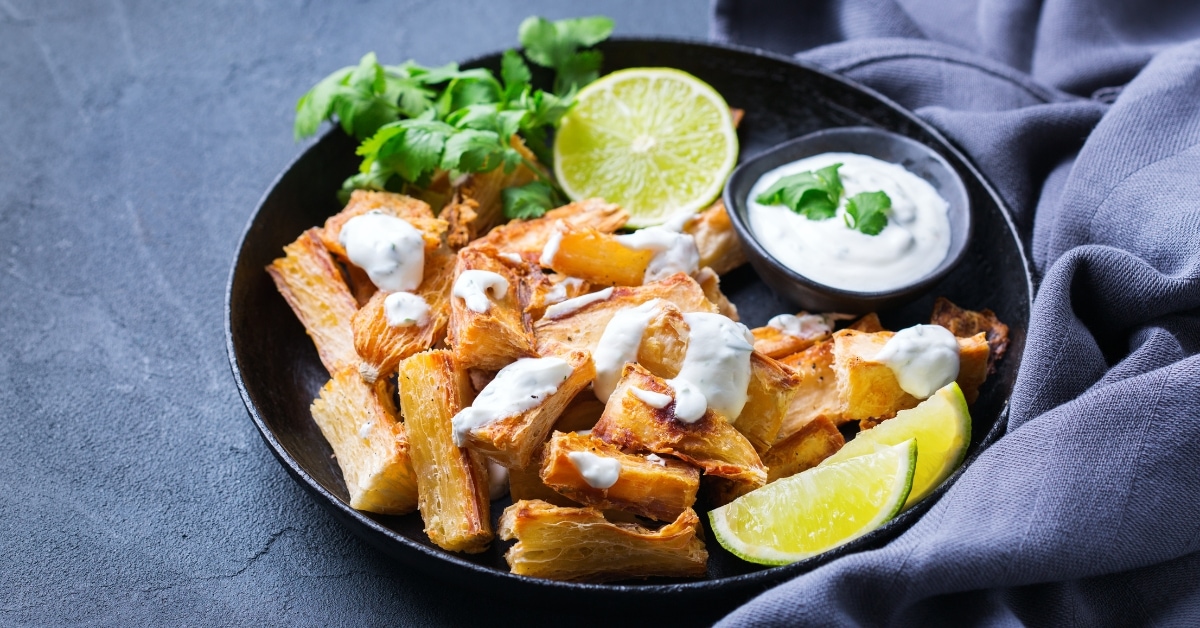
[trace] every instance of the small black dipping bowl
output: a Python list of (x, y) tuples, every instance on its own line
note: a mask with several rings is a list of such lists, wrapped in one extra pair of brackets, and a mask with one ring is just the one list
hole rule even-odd
[[(785, 142), (746, 162), (733, 171), (724, 192), (724, 199), (734, 226), (749, 260), (762, 279), (784, 297), (809, 310), (829, 312), (863, 313), (894, 308), (922, 294), (951, 270), (964, 254), (972, 231), (971, 214), (967, 191), (961, 178), (938, 153), (921, 143), (899, 134), (873, 127), (843, 127), (823, 130)], [(832, 287), (813, 280), (789, 268), (774, 258), (758, 241), (751, 227), (747, 211), (749, 193), (761, 176), (777, 167), (808, 157), (829, 152), (857, 153), (900, 165), (930, 183), (948, 203), (951, 237), (947, 255), (935, 269), (917, 281), (886, 291), (856, 291)]]

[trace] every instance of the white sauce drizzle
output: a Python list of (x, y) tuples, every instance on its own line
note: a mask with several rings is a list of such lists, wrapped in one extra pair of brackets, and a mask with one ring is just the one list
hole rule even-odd
[[(813, 280), (833, 287), (858, 291), (886, 290), (912, 283), (935, 269), (948, 253), (950, 241), (949, 205), (928, 182), (899, 165), (852, 153), (825, 153), (786, 164), (764, 174), (751, 189), (747, 204), (751, 228), (759, 242), (778, 261)], [(838, 170), (844, 189), (843, 202), (834, 218), (818, 221), (810, 220), (781, 205), (764, 206), (753, 200), (783, 176), (825, 168), (839, 162), (844, 165)], [(884, 191), (892, 201), (888, 224), (878, 235), (870, 236), (847, 227), (844, 221), (845, 200), (860, 192)]]
[(503, 252), (498, 254), (503, 259), (512, 263), (517, 264), (523, 263), (523, 258), (520, 254), (511, 252)]
[(391, 327), (425, 326), (429, 321), (430, 306), (423, 297), (409, 292), (394, 292), (385, 297), (383, 306), (386, 320)]
[(622, 468), (620, 461), (616, 459), (601, 456), (588, 452), (568, 452), (568, 457), (588, 485), (598, 489), (607, 489), (614, 485), (619, 478)]
[(898, 331), (873, 359), (888, 366), (895, 375), (898, 383), (905, 392), (919, 399), (925, 399), (957, 378), (960, 366), (959, 345), (953, 333), (938, 325), (918, 325)]
[(369, 438), (372, 429), (374, 424), (373, 421), (367, 421), (362, 424), (359, 429), (357, 433), (360, 438), (365, 440)]
[(665, 460), (656, 454), (652, 453), (645, 456), (647, 460), (661, 467), (665, 467)]
[(662, 299), (655, 299), (634, 307), (619, 311), (610, 319), (601, 336), (593, 353), (596, 375), (592, 385), (596, 398), (607, 403), (620, 379), (625, 363), (636, 362), (638, 350), (646, 327), (651, 319), (661, 309)]
[(375, 210), (347, 220), (340, 231), (339, 240), (351, 262), (365, 270), (373, 283), (379, 288), (390, 292), (411, 291), (418, 288), (422, 280), (424, 268), (424, 242), (421, 232), (404, 220)]
[(635, 386), (629, 389), (633, 395), (644, 403), (656, 409), (663, 409), (674, 399), (669, 395), (653, 391), (645, 390)]
[(616, 238), (622, 245), (635, 250), (650, 250), (654, 254), (644, 273), (643, 281), (647, 283), (658, 280), (679, 272), (690, 274), (697, 272), (699, 263), (699, 254), (693, 236), (662, 226), (645, 228)]
[(554, 285), (546, 294), (544, 298), (544, 303), (550, 305), (562, 302), (568, 298), (569, 290), (577, 290), (584, 284), (583, 280), (575, 277), (568, 277)]
[(831, 321), (823, 315), (805, 313), (799, 316), (788, 314), (777, 315), (768, 321), (767, 326), (778, 330), (790, 336), (803, 339), (811, 338), (827, 334), (832, 331)]
[(559, 387), (573, 372), (573, 368), (565, 361), (557, 358), (523, 358), (506, 366), (497, 373), (495, 378), (481, 391), (471, 406), (460, 411), (452, 419), (454, 443), (458, 446), (463, 446), (468, 432), (486, 425), (494, 421), (516, 415), (538, 406), (549, 396), (555, 393)]
[(545, 245), (539, 259), (539, 264), (543, 267), (548, 268), (552, 267), (553, 260), (558, 251), (566, 227), (562, 221), (557, 221), (552, 232)]
[(689, 325), (688, 345), (679, 374), (668, 382), (676, 392), (675, 418), (686, 423), (698, 421), (710, 407), (732, 423), (738, 418), (747, 400), (747, 391), (751, 375), (750, 358), (753, 351), (753, 336), (745, 326), (719, 314), (703, 313), (684, 313), (684, 320)]
[(609, 287), (599, 291), (583, 295), (554, 304), (547, 307), (544, 314), (544, 318), (553, 320), (564, 317), (592, 303), (606, 300), (610, 298), (613, 292), (613, 288)]
[(495, 500), (499, 499), (508, 493), (508, 488), (509, 472), (507, 468), (494, 461), (487, 459), (487, 463), (489, 483), (489, 500)]
[(491, 271), (473, 270), (466, 270), (461, 273), (455, 282), (452, 292), (452, 296), (462, 298), (467, 308), (478, 313), (486, 313), (490, 308), (489, 296), (495, 300), (503, 299), (509, 287), (508, 281), (502, 276)]

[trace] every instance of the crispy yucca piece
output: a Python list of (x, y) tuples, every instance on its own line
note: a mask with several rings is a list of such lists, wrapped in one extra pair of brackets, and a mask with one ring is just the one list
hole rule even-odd
[(717, 274), (722, 275), (746, 263), (747, 260), (732, 225), (723, 201), (719, 199), (688, 224), (684, 231), (694, 237), (700, 255), (699, 264), (700, 268), (711, 267)]
[(570, 401), (595, 378), (595, 368), (589, 353), (577, 351), (562, 357), (574, 369), (569, 377), (539, 405), (525, 412), (491, 422), (466, 433), (466, 445), (509, 469), (528, 467), (536, 450), (544, 443), (554, 424)]
[(284, 248), (285, 257), (274, 260), (266, 269), (276, 286), (314, 342), (322, 362), (331, 375), (347, 367), (355, 367), (358, 360), (354, 345), (351, 321), (358, 306), (335, 263), (319, 237), (320, 229), (314, 228), (306, 231), (295, 241)]
[(623, 376), (606, 405), (605, 411), (592, 431), (592, 435), (628, 451), (646, 451), (673, 456), (702, 468), (706, 474), (728, 478), (757, 487), (763, 485), (767, 478), (766, 470), (750, 442), (727, 421), (711, 410), (706, 411), (702, 418), (690, 424), (674, 419), (674, 402), (661, 409), (653, 408), (632, 394), (631, 387), (674, 396), (674, 391), (666, 382), (637, 364), (626, 363)]
[[(876, 422), (890, 418), (900, 410), (916, 407), (919, 401), (901, 389), (892, 371), (887, 365), (873, 360), (894, 333), (887, 331), (868, 333), (848, 329), (836, 332), (833, 337), (833, 369), (836, 374), (841, 416), (844, 420), (869, 420), (862, 426), (867, 429)], [(960, 366), (957, 380), (969, 404), (977, 397), (979, 386), (986, 377), (987, 361), (989, 352), (985, 336), (982, 332), (971, 338), (959, 338)]]
[(509, 494), (514, 503), (521, 500), (540, 500), (557, 506), (572, 507), (577, 507), (581, 504), (552, 489), (543, 482), (540, 476), (540, 450), (534, 461), (527, 468), (519, 469), (509, 469)]
[(544, 314), (546, 308), (551, 305), (589, 293), (591, 289), (591, 284), (578, 278), (569, 277), (556, 273), (544, 274), (536, 263), (532, 263), (523, 277), (528, 287), (529, 299), (526, 310), (534, 321), (539, 320)]
[(751, 356), (751, 376), (747, 391), (747, 403), (733, 425), (751, 444), (760, 455), (768, 450), (775, 441), (791, 402), (796, 394), (800, 379), (793, 371), (780, 363), (755, 351)]
[[(540, 477), (547, 486), (578, 502), (603, 509), (617, 509), (660, 521), (672, 521), (694, 504), (699, 484), (699, 473), (694, 467), (669, 458), (663, 458), (656, 462), (643, 456), (624, 453), (617, 447), (593, 437), (572, 433), (555, 432), (547, 444), (541, 462)], [(621, 469), (616, 483), (604, 490), (590, 486), (568, 455), (574, 452), (584, 452), (620, 461)]]
[[(822, 333), (818, 331), (804, 337), (794, 336), (771, 326), (764, 326), (750, 330), (755, 339), (754, 345), (755, 350), (773, 358), (782, 358), (800, 352), (818, 343), (829, 339), (832, 335), (831, 331)], [(808, 312), (800, 311), (796, 316), (806, 316)]]
[(435, 217), (429, 205), (421, 200), (400, 194), (380, 191), (356, 190), (351, 193), (350, 201), (342, 211), (328, 218), (323, 228), (319, 230), (322, 241), (330, 252), (343, 261), (348, 261), (345, 250), (339, 240), (342, 227), (351, 219), (371, 211), (378, 211), (405, 220), (422, 233), (427, 251), (438, 248), (447, 229), (447, 222)]
[(637, 363), (654, 375), (666, 379), (675, 377), (680, 371), (687, 348), (689, 336), (689, 328), (683, 316), (683, 312), (672, 303), (664, 301), (650, 319), (644, 331), (637, 353)]
[(430, 308), (429, 321), (423, 326), (392, 327), (388, 323), (384, 310), (384, 302), (388, 293), (379, 290), (352, 318), (355, 348), (361, 359), (359, 370), (366, 382), (374, 382), (380, 376), (391, 374), (402, 359), (429, 348), (443, 339), (450, 311), (450, 291), (454, 274), (455, 256), (444, 249), (427, 254), (422, 282), (416, 293), (428, 303)]
[(557, 250), (550, 259), (542, 259), (542, 263), (547, 264), (554, 270), (565, 275), (582, 278), (592, 284), (600, 286), (620, 285), (625, 286), (637, 286), (642, 284), (646, 269), (654, 255), (653, 251), (632, 249), (620, 243), (615, 236), (590, 227), (573, 227), (561, 222), (556, 224), (559, 240)]
[(686, 273), (677, 273), (661, 280), (634, 287), (615, 287), (608, 299), (591, 303), (567, 315), (554, 319), (542, 318), (534, 326), (538, 350), (542, 355), (553, 355), (572, 349), (593, 352), (608, 323), (618, 311), (660, 298), (670, 302), (683, 312), (716, 312), (716, 307), (707, 298), (698, 284)]
[(384, 381), (371, 386), (363, 382), (354, 368), (345, 368), (335, 373), (311, 405), (313, 419), (333, 449), (350, 497), (349, 504), (355, 509), (384, 514), (404, 514), (416, 510), (418, 491), (416, 477), (410, 460), (407, 432), (404, 425), (397, 420), (396, 410), (391, 400), (391, 390)]
[(845, 443), (845, 439), (832, 421), (824, 417), (817, 417), (796, 432), (772, 446), (763, 456), (763, 462), (768, 466), (768, 483), (790, 476), (815, 466), (838, 451)]
[[(452, 197), (440, 215), (450, 223), (450, 232), (447, 237), (447, 242), (451, 247), (459, 248), (504, 222), (502, 192), (505, 188), (524, 185), (536, 179), (538, 175), (523, 163), (510, 172), (506, 172), (501, 167), (488, 172), (467, 174), (463, 182), (454, 189)], [(537, 159), (519, 136), (513, 135), (509, 143), (530, 163), (537, 164)]]
[(944, 297), (940, 297), (935, 301), (931, 318), (931, 324), (941, 325), (960, 338), (971, 337), (981, 332), (985, 333), (990, 351), (987, 367), (987, 374), (993, 374), (995, 362), (1002, 358), (1008, 346), (1008, 326), (1001, 322), (989, 308), (977, 312), (961, 308)]
[(717, 308), (718, 312), (734, 321), (739, 321), (739, 316), (737, 308), (723, 293), (720, 288), (720, 280), (718, 274), (711, 268), (706, 266), (700, 268), (696, 274), (695, 279), (701, 287), (705, 295)]
[(429, 539), (443, 549), (473, 553), (483, 552), (493, 538), (490, 522), (488, 478), (485, 460), (481, 454), (454, 445), (451, 421), (454, 415), (469, 404), (474, 396), (465, 370), (458, 365), (449, 351), (429, 351), (411, 356), (400, 363), (398, 377), (400, 402), (408, 433), (412, 461), (418, 484), (418, 505)]
[(611, 523), (595, 508), (563, 508), (539, 501), (522, 500), (507, 508), (500, 519), (499, 532), (502, 539), (518, 541), (505, 555), (513, 574), (557, 580), (600, 582), (657, 576), (676, 577), (700, 577), (706, 574), (707, 552), (699, 535), (699, 518), (693, 510), (687, 509), (673, 522), (653, 531), (638, 525)]
[(528, 302), (527, 288), (516, 271), (493, 255), (494, 251), (472, 248), (459, 250), (454, 276), (455, 280), (465, 270), (481, 270), (497, 273), (506, 279), (508, 287), (503, 299), (492, 299), (488, 311), (480, 313), (469, 309), (461, 298), (451, 298), (447, 341), (455, 349), (456, 358), (464, 367), (491, 370), (498, 370), (519, 358), (534, 355), (534, 343), (530, 319), (523, 306)]
[(547, 212), (543, 217), (530, 220), (513, 220), (494, 229), (471, 243), (471, 247), (490, 247), (502, 252), (516, 253), (534, 262), (538, 260), (558, 221), (575, 228), (590, 227), (604, 233), (611, 233), (623, 226), (629, 215), (618, 206), (597, 198), (592, 198), (574, 202)]

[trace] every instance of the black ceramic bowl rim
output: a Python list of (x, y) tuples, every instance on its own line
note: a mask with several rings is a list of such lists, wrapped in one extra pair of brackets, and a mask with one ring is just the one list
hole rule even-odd
[[(697, 602), (711, 599), (703, 595), (717, 591), (755, 592), (811, 570), (836, 558), (877, 546), (900, 533), (942, 496), (979, 454), (999, 438), (1007, 426), (1007, 403), (978, 446), (943, 484), (921, 502), (874, 531), (826, 553), (788, 565), (717, 578), (667, 583), (626, 584), (600, 584), (554, 581), (512, 574), (466, 560), (452, 553), (420, 544), (358, 511), (323, 486), (290, 455), (262, 417), (252, 399), (242, 375), (234, 333), (232, 306), (239, 267), (264, 205), (288, 172), (322, 141), (339, 130), (330, 127), (319, 139), (312, 141), (276, 176), (259, 200), (240, 237), (226, 287), (225, 302), (225, 325), (226, 347), (232, 374), (245, 407), (268, 448), (294, 479), (355, 534), (372, 546), (391, 554), (397, 542), (407, 551), (406, 558), (429, 574), (441, 577), (446, 562), (461, 569), (462, 583), (481, 588), (486, 584), (513, 593), (563, 595), (567, 599), (652, 599), (667, 595), (688, 595)], [(941, 133), (890, 99), (848, 79), (790, 57), (758, 49), (694, 39), (653, 37), (614, 37), (612, 43), (647, 43), (703, 47), (718, 51), (731, 52), (794, 65), (871, 96), (937, 139), (966, 166), (994, 201), (1011, 233), (1017, 232), (1006, 204), (969, 160), (943, 138)], [(499, 56), (499, 51), (465, 60), (461, 66), (472, 67)], [(1017, 240), (1026, 277), (1030, 278), (1028, 258), (1021, 243)]]
[[(936, 151), (922, 142), (885, 129), (867, 126), (851, 126), (824, 129), (785, 141), (741, 164), (733, 171), (723, 192), (723, 199), (729, 210), (731, 221), (742, 244), (752, 249), (757, 257), (777, 270), (791, 281), (815, 292), (826, 294), (838, 299), (860, 301), (865, 312), (882, 302), (923, 293), (947, 275), (964, 257), (973, 234), (972, 210), (964, 182), (955, 169)], [(840, 288), (819, 282), (794, 270), (780, 261), (762, 245), (750, 224), (747, 214), (748, 195), (755, 182), (765, 173), (788, 163), (828, 151), (807, 150), (808, 145), (834, 141), (840, 136), (859, 138), (865, 135), (878, 135), (890, 142), (908, 145), (935, 162), (950, 184), (952, 199), (943, 194), (951, 219), (951, 243), (947, 254), (933, 270), (918, 279), (888, 290), (862, 291)], [(965, 223), (961, 228), (962, 236), (955, 238), (954, 225), (956, 219)], [(754, 180), (741, 185), (741, 180), (755, 172)], [(746, 196), (734, 194), (735, 188), (745, 189)], [(770, 285), (773, 278), (765, 275), (761, 278)], [(878, 158), (867, 150), (860, 154)]]

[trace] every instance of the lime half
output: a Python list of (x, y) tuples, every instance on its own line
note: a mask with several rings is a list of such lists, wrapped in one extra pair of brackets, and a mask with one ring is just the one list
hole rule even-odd
[(555, 139), (554, 170), (563, 189), (574, 201), (597, 196), (622, 206), (630, 214), (629, 227), (641, 227), (659, 224), (678, 213), (695, 212), (711, 203), (719, 194), (737, 159), (738, 143), (729, 108), (719, 92), (689, 73), (667, 68), (633, 68), (608, 74), (579, 91), (575, 106), (562, 122)]
[(918, 502), (939, 486), (963, 461), (970, 441), (971, 431), (971, 419), (965, 398), (957, 383), (952, 382), (912, 409), (901, 411), (895, 417), (859, 434), (834, 455), (822, 462), (822, 465), (836, 464), (911, 439), (918, 441), (919, 453), (912, 489), (905, 504), (906, 508)]
[(732, 553), (749, 562), (771, 565), (787, 564), (823, 553), (862, 536), (890, 520), (901, 508), (910, 491), (917, 455), (917, 441), (909, 441), (836, 464), (815, 467), (753, 491), (724, 506), (710, 511), (709, 516), (717, 541)]

